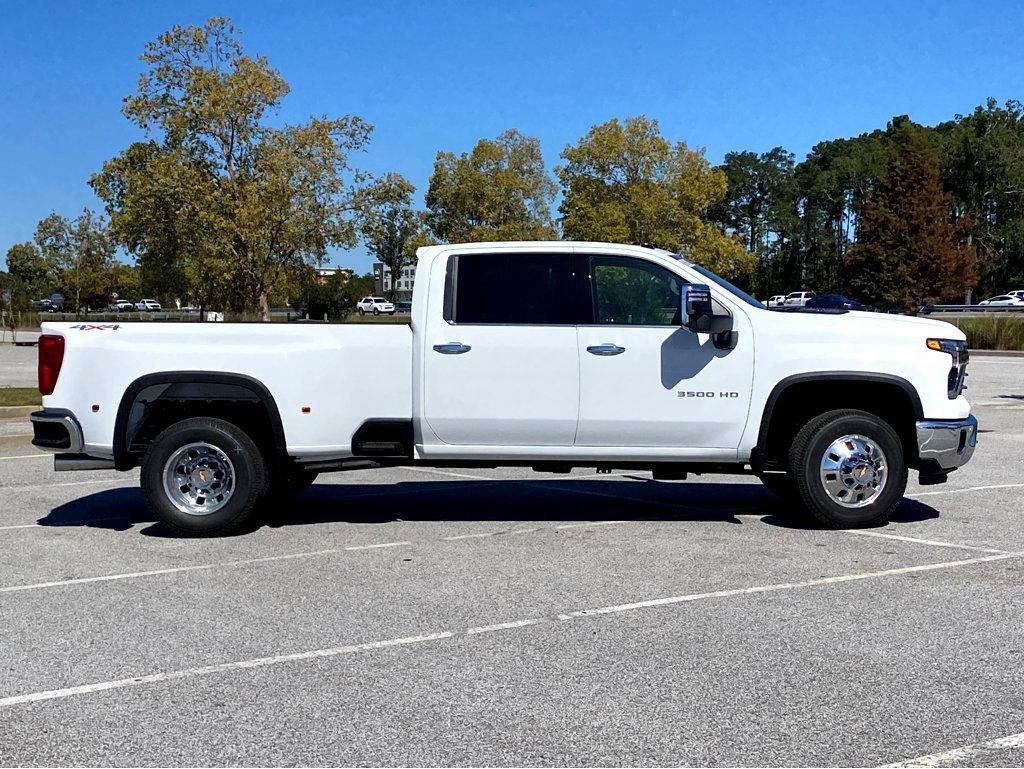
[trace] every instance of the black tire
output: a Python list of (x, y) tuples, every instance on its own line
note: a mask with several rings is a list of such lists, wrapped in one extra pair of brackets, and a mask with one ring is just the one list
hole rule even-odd
[[(821, 415), (808, 422), (796, 435), (789, 451), (789, 467), (800, 499), (810, 514), (820, 523), (829, 528), (857, 528), (884, 525), (901, 502), (907, 484), (907, 468), (900, 439), (890, 425), (875, 415), (860, 410), (834, 410)], [(833, 442), (846, 435), (860, 435), (877, 445), (885, 456), (886, 477), (881, 489), (861, 507), (848, 507), (833, 498), (822, 482), (821, 463), (826, 451)]]
[[(224, 420), (203, 417), (187, 419), (169, 426), (156, 437), (143, 460), (141, 471), (141, 484), (147, 504), (160, 522), (177, 534), (183, 536), (216, 536), (228, 534), (240, 528), (247, 522), (266, 491), (267, 473), (265, 461), (258, 447), (243, 430)], [(223, 507), (211, 513), (199, 515), (186, 512), (177, 507), (164, 487), (165, 466), (177, 450), (189, 444), (198, 442), (210, 444), (225, 454), (230, 460), (234, 471), (233, 490)]]
[(358, 308), (359, 315), (363, 316), (364, 314), (365, 316), (365, 311), (362, 307)]
[(380, 315), (380, 311), (379, 308), (375, 307), (374, 306), (373, 313), (376, 316)]

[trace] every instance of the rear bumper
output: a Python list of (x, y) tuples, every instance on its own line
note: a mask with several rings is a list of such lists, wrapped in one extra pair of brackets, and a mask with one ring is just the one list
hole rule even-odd
[(961, 420), (923, 420), (916, 423), (919, 463), (919, 468), (923, 474), (945, 474), (965, 464), (971, 459), (976, 446), (978, 426), (977, 419), (973, 415)]
[(77, 454), (83, 452), (84, 440), (80, 424), (72, 412), (64, 409), (44, 409), (31, 413), (30, 418), (33, 428), (33, 437), (32, 444), (36, 447), (46, 451)]
[(72, 412), (62, 409), (45, 409), (31, 413), (30, 418), (33, 428), (33, 445), (40, 449), (54, 453), (54, 471), (112, 469), (116, 466), (112, 460), (88, 455), (83, 453), (85, 445), (81, 426)]

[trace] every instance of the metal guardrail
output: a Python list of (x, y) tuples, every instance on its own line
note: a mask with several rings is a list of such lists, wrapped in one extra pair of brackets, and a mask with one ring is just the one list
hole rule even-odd
[(1002, 313), (1013, 313), (1024, 314), (1024, 306), (1004, 306), (970, 305), (928, 305), (919, 310), (919, 315), (926, 315), (936, 313), (993, 313), (997, 314)]

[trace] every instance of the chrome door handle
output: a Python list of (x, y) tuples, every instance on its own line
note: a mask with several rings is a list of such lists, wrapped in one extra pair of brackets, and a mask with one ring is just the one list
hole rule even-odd
[(444, 344), (438, 344), (433, 346), (433, 350), (442, 354), (451, 355), (462, 354), (471, 350), (471, 346), (460, 343), (448, 343)]
[(586, 348), (589, 353), (600, 356), (611, 356), (618, 355), (625, 352), (625, 348), (611, 343), (608, 343), (599, 345), (589, 346)]

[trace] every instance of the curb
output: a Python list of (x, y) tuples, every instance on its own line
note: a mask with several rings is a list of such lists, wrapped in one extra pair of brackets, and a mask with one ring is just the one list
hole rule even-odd
[(26, 418), (34, 411), (38, 410), (42, 407), (36, 404), (32, 406), (4, 406), (0, 407), (0, 420), (19, 419)]
[(999, 350), (977, 349), (969, 349), (969, 353), (971, 357), (1003, 357), (1024, 358), (1024, 351), (1016, 350)]

